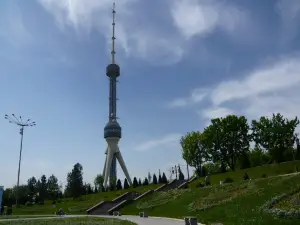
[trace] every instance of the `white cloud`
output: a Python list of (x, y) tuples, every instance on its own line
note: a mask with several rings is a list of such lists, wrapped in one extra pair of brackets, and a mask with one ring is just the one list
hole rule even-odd
[(164, 148), (166, 146), (170, 147), (171, 146), (179, 146), (179, 142), (182, 135), (178, 133), (172, 133), (174, 134), (169, 134), (159, 138), (147, 141), (144, 142), (137, 145), (134, 149), (136, 151), (147, 151), (151, 150), (160, 149)]
[(198, 113), (205, 118), (211, 119), (215, 118), (226, 117), (227, 115), (231, 115), (234, 114), (234, 111), (230, 109), (222, 107), (215, 107), (213, 108), (209, 108), (202, 111), (199, 111)]
[(183, 98), (179, 98), (175, 99), (168, 103), (168, 107), (173, 108), (178, 107), (182, 107), (198, 103), (204, 100), (204, 99), (207, 95), (207, 89), (200, 88), (192, 90), (190, 96)]
[[(218, 27), (235, 34), (243, 20), (243, 12), (234, 7), (212, 1), (202, 1), (199, 3), (193, 0), (184, 0), (166, 1), (168, 8), (164, 10), (152, 8), (151, 2), (136, 0), (117, 0), (117, 22), (116, 26), (117, 45), (123, 49), (127, 56), (136, 57), (156, 65), (167, 64), (173, 64), (179, 62), (188, 50), (187, 46), (189, 37), (209, 33)], [(37, 0), (43, 7), (53, 15), (59, 27), (63, 30), (67, 26), (73, 26), (79, 36), (86, 36), (92, 29), (97, 30), (106, 37), (109, 43), (111, 40), (111, 13), (110, 9), (112, 5), (112, 0), (71, 0)], [(167, 17), (171, 17), (171, 21), (173, 20), (177, 30), (163, 19)], [(156, 19), (163, 18), (159, 26), (153, 18), (149, 18), (149, 10), (151, 15), (155, 15)], [(179, 36), (178, 31), (183, 34)]]
[(298, 55), (294, 57), (285, 58), (275, 61), (268, 65), (258, 69), (246, 75), (243, 79), (227, 81), (220, 83), (212, 92), (211, 96), (212, 102), (216, 105), (218, 105), (228, 101), (242, 99), (250, 97), (267, 93), (287, 90), (294, 87), (298, 86), (300, 83), (300, 59)]
[(219, 28), (223, 29), (228, 32), (235, 32), (247, 19), (247, 14), (243, 11), (233, 6), (224, 4), (219, 1), (211, 0), (205, 0), (201, 1), (193, 0), (176, 0), (172, 5), (171, 11), (175, 26), (177, 27), (186, 39), (189, 39), (196, 35), (203, 36), (208, 34)]
[[(211, 88), (211, 91), (206, 91), (207, 98), (211, 100), (211, 103), (203, 110), (197, 111), (199, 115), (205, 119), (205, 120), (217, 117), (223, 117), (230, 114), (245, 115), (249, 120), (258, 118), (261, 116), (270, 116), (274, 113), (280, 113), (289, 118), (293, 118), (299, 114), (300, 110), (300, 56), (295, 54), (290, 56), (281, 57), (276, 60), (269, 61), (262, 66), (255, 69), (246, 74), (242, 74), (238, 79), (228, 81), (224, 81)], [(198, 93), (201, 98), (203, 93)], [(182, 104), (181, 106), (186, 106)]]

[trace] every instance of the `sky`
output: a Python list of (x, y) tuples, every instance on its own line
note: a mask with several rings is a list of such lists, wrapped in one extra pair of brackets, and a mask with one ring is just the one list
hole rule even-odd
[[(123, 130), (120, 149), (131, 176), (144, 177), (149, 173), (158, 173), (158, 168), (169, 177), (170, 168), (176, 164), (180, 164), (185, 175), (187, 170), (181, 156), (180, 137), (190, 131), (204, 129), (212, 118), (233, 114), (246, 116), (250, 121), (279, 112), (291, 119), (300, 113), (300, 0), (266, 0), (262, 1), (214, 0), (116, 0), (116, 59), (121, 68), (118, 86), (118, 117)], [(92, 183), (96, 174), (102, 173), (105, 159), (106, 142), (103, 137), (103, 128), (108, 120), (108, 79), (105, 74), (105, 70), (110, 61), (112, 26), (112, 0), (1, 0), (0, 6), (0, 113), (4, 116), (0, 123), (0, 185), (10, 187), (16, 184), (20, 141), (19, 128), (5, 120), (4, 115), (13, 113), (36, 122), (37, 126), (25, 128), (24, 135), (20, 181), (24, 184), (31, 175), (38, 178), (43, 174), (57, 176), (62, 185), (66, 185), (66, 176), (76, 162), (82, 163), (84, 181)], [(122, 181), (125, 176), (118, 165), (118, 176)]]

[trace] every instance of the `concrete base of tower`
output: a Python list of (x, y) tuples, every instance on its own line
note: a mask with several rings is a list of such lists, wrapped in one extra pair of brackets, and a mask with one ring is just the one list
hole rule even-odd
[(118, 141), (119, 143), (120, 138), (114, 137), (108, 137), (106, 138), (107, 146), (107, 151), (104, 169), (103, 171), (104, 179), (104, 184), (103, 182), (104, 188), (107, 188), (108, 186), (108, 180), (110, 176), (111, 171), (111, 167), (113, 159), (114, 155), (115, 156), (119, 163), (130, 185), (132, 185), (132, 182), (130, 177), (126, 166), (121, 153), (118, 146)]

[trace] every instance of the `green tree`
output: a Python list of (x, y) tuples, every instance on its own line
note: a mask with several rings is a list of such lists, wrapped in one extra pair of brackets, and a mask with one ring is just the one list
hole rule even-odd
[(162, 183), (168, 183), (167, 177), (166, 176), (164, 172), (163, 172), (162, 176), (161, 180), (162, 178)]
[(143, 182), (144, 187), (145, 186), (149, 184), (149, 182), (147, 178), (145, 178)]
[(117, 185), (116, 186), (117, 190), (121, 190), (122, 188), (122, 184), (120, 179), (117, 180)]
[(138, 181), (138, 186), (142, 186), (142, 182), (140, 177)]
[(150, 184), (152, 181), (152, 177), (149, 171), (148, 174), (148, 180)]
[(98, 191), (102, 191), (104, 189), (103, 185), (104, 181), (104, 179), (103, 175), (99, 174), (97, 174), (94, 180), (94, 184)]
[(70, 173), (68, 173), (67, 180), (67, 187), (66, 187), (70, 196), (74, 198), (76, 198), (82, 195), (85, 191), (85, 190), (83, 182), (83, 168), (81, 164), (80, 163), (76, 163)]
[(52, 200), (56, 200), (58, 198), (59, 190), (58, 180), (55, 175), (52, 174), (48, 179), (47, 182), (47, 192), (49, 196), (51, 199)]
[(112, 191), (116, 189), (116, 182), (117, 182), (115, 177), (111, 177), (113, 178), (110, 178), (109, 183), (109, 189)]
[(212, 157), (212, 162), (220, 162), (221, 166), (223, 173), (228, 165), (234, 172), (238, 159), (244, 154), (246, 154), (249, 150), (250, 135), (249, 134), (249, 126), (247, 120), (244, 116), (229, 115), (224, 118), (217, 118), (211, 120), (211, 124), (206, 128), (204, 132), (206, 139), (206, 144)]
[(184, 180), (184, 175), (181, 170), (180, 166), (178, 164), (178, 171), (179, 177), (178, 175), (179, 180)]
[(35, 177), (34, 176), (30, 178), (27, 180), (27, 185), (30, 197), (33, 198), (33, 197), (37, 192), (37, 181)]
[(200, 175), (201, 177), (201, 170), (202, 166), (205, 161), (209, 160), (209, 157), (206, 144), (206, 137), (202, 133), (193, 131), (188, 133), (184, 136), (181, 138), (180, 142), (182, 149), (182, 156), (183, 158), (190, 166), (195, 167), (199, 177)]
[(42, 175), (40, 179), (40, 184), (39, 182), (38, 188), (39, 196), (41, 200), (45, 200), (47, 197), (47, 177), (44, 175)]
[(156, 175), (157, 174), (153, 174), (153, 184), (157, 184), (158, 183)]
[(124, 186), (124, 189), (128, 189), (129, 187), (128, 181), (125, 177), (123, 188)]
[(297, 117), (291, 120), (285, 118), (279, 113), (273, 114), (272, 118), (262, 116), (259, 121), (255, 120), (252, 121), (252, 135), (253, 139), (257, 145), (267, 150), (273, 161), (279, 163), (284, 161), (284, 152), (287, 150), (292, 148), (295, 142), (296, 138), (295, 130), (299, 122)]
[(158, 183), (161, 184), (162, 182), (162, 178), (160, 170), (159, 169), (159, 174)]
[(134, 177), (133, 182), (133, 188), (139, 187), (138, 186), (138, 182), (136, 177)]

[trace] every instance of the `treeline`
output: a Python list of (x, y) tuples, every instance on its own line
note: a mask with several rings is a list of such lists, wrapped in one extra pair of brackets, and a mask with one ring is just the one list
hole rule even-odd
[[(67, 175), (67, 183), (64, 188), (55, 175), (51, 175), (51, 176), (47, 178), (46, 175), (42, 175), (39, 179), (32, 177), (27, 180), (27, 184), (20, 185), (18, 189), (18, 204), (23, 205), (30, 206), (34, 204), (38, 204), (43, 205), (45, 200), (51, 200), (53, 204), (54, 204), (61, 199), (67, 197), (78, 198), (82, 196), (99, 192), (103, 192), (117, 190), (126, 189), (130, 188), (130, 186), (127, 179), (124, 180), (123, 185), (120, 179), (116, 181), (111, 181), (108, 189), (104, 189), (103, 184), (104, 179), (102, 175), (98, 174), (94, 180), (94, 185), (87, 183), (83, 183), (83, 168), (80, 163), (76, 163), (71, 171)], [(134, 188), (145, 185), (154, 184), (163, 184), (168, 182), (167, 178), (165, 174), (159, 171), (158, 176), (155, 174), (152, 175), (148, 172), (148, 176), (143, 179), (134, 177), (133, 179), (132, 188)], [(12, 188), (8, 188), (4, 190), (2, 202), (3, 206), (13, 206), (16, 202), (16, 195), (17, 187), (15, 186)]]
[(290, 119), (284, 117), (279, 113), (269, 117), (262, 116), (259, 120), (252, 120), (250, 124), (244, 116), (229, 115), (224, 118), (218, 118), (212, 119), (210, 124), (202, 131), (192, 131), (183, 136), (180, 141), (182, 148), (182, 156), (190, 166), (195, 167), (198, 176), (202, 176), (208, 173), (216, 173), (225, 172), (229, 170), (242, 169), (248, 168), (270, 163), (279, 163), (293, 160), (300, 159), (300, 151), (298, 135), (295, 131), (299, 123), (298, 118)]

